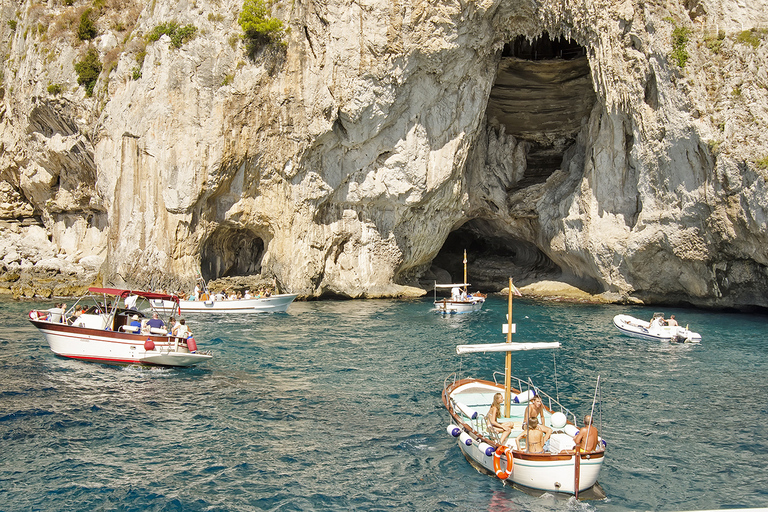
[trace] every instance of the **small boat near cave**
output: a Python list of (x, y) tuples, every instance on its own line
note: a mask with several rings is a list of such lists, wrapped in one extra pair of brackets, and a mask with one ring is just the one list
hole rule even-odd
[[(510, 320), (504, 331), (507, 335), (507, 343), (460, 345), (456, 349), (458, 354), (485, 352), (506, 352), (505, 380), (503, 384), (475, 378), (461, 378), (455, 373), (446, 378), (442, 395), (443, 402), (451, 418), (451, 423), (447, 428), (449, 435), (455, 437), (464, 456), (478, 471), (492, 475), (524, 491), (539, 494), (546, 492), (569, 494), (581, 499), (604, 499), (605, 495), (597, 480), (605, 457), (605, 441), (598, 435), (594, 451), (581, 451), (575, 447), (573, 436), (579, 432), (575, 415), (554, 398), (548, 395), (532, 384), (511, 375), (511, 355), (512, 351), (558, 348), (560, 342), (544, 343), (511, 343), (511, 335), (516, 329)], [(543, 399), (545, 421), (553, 430), (543, 453), (529, 453), (527, 446), (517, 446), (516, 437), (525, 431), (523, 421), (528, 403), (535, 395)], [(491, 426), (486, 416), (497, 393), (502, 393), (504, 400), (503, 415), (497, 421), (514, 423), (512, 431), (503, 444), (497, 430)], [(508, 318), (512, 317), (512, 284), (510, 279), (509, 311)], [(517, 389), (512, 387), (512, 380), (517, 381)], [(594, 413), (597, 389), (592, 407)]]
[[(55, 307), (49, 310), (33, 310), (29, 312), (29, 320), (44, 336), (51, 349), (56, 355), (68, 358), (111, 364), (132, 364), (181, 367), (194, 365), (212, 359), (212, 354), (198, 350), (194, 337), (175, 336), (163, 329), (149, 327), (144, 314), (131, 306), (136, 304), (138, 299), (159, 300), (174, 302), (179, 299), (175, 296), (162, 293), (91, 287), (88, 295), (80, 298), (67, 312)], [(86, 309), (75, 317), (75, 308), (80, 304)], [(137, 316), (139, 325), (130, 325)]]
[(687, 326), (684, 327), (677, 325), (672, 326), (663, 324), (663, 314), (659, 313), (655, 313), (653, 319), (649, 322), (628, 315), (622, 314), (617, 315), (613, 318), (613, 322), (616, 328), (625, 335), (632, 337), (654, 341), (668, 341), (674, 343), (700, 343), (702, 338), (700, 334), (689, 330)]
[[(434, 284), (434, 304), (436, 311), (446, 314), (466, 313), (481, 310), (487, 295), (477, 292), (471, 294), (467, 292), (469, 285), (467, 282), (467, 257), (465, 249), (463, 262), (464, 266), (464, 282), (452, 284)], [(437, 289), (451, 289), (451, 298), (437, 299)]]

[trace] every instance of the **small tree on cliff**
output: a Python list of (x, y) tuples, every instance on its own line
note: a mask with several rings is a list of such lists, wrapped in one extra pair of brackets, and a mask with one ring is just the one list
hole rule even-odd
[(270, 3), (266, 3), (262, 0), (245, 0), (238, 21), (244, 32), (244, 38), (247, 43), (247, 51), (250, 56), (254, 56), (259, 49), (266, 45), (278, 43), (281, 41), (284, 33), (282, 21), (276, 18), (270, 17)]

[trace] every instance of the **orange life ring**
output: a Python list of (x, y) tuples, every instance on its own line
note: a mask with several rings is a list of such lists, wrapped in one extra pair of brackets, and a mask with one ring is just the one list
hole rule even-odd
[[(506, 480), (512, 472), (514, 463), (514, 458), (511, 452), (509, 452), (507, 446), (499, 446), (494, 453), (493, 457), (494, 469), (497, 477), (502, 480)], [(506, 453), (507, 457), (506, 471), (502, 471), (500, 467), (501, 465), (501, 455)]]

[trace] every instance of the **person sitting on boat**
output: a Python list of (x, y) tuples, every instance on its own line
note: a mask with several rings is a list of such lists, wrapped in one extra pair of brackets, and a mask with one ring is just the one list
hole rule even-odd
[(651, 320), (650, 325), (651, 327), (658, 326), (660, 327), (666, 325), (666, 323), (663, 314), (658, 314), (660, 315), (656, 316)]
[(673, 313), (667, 321), (667, 325), (670, 326), (677, 326), (679, 325), (675, 318), (675, 316)]
[(584, 418), (584, 425), (576, 436), (574, 436), (574, 441), (577, 446), (576, 451), (589, 452), (595, 451), (598, 441), (598, 430), (592, 425), (593, 420), (591, 415), (586, 415)]
[(530, 416), (534, 418), (539, 417), (541, 418), (541, 425), (545, 426), (546, 424), (544, 414), (544, 409), (542, 401), (540, 396), (536, 395), (530, 401), (526, 409), (523, 422), (527, 422)]
[(252, 297), (249, 290), (247, 288), (245, 291), (244, 297), (245, 299), (249, 299), (252, 298)]
[(271, 288), (270, 290), (269, 288), (265, 290), (264, 295), (266, 297), (270, 297), (272, 294)]
[(179, 337), (183, 339), (186, 339), (192, 335), (191, 331), (189, 329), (186, 325), (185, 319), (181, 318), (179, 321), (179, 326), (175, 328), (173, 332), (174, 336)]
[(486, 417), (492, 428), (494, 428), (497, 433), (501, 433), (500, 444), (503, 445), (509, 436), (513, 428), (514, 424), (513, 422), (500, 423), (498, 420), (501, 412), (501, 406), (503, 403), (503, 395), (500, 393), (496, 393), (493, 398), (493, 401), (487, 414)]
[(161, 329), (165, 329), (165, 324), (163, 320), (159, 318), (159, 317), (158, 313), (154, 312), (151, 319), (147, 322), (147, 323), (150, 328)]
[(180, 324), (173, 315), (169, 319), (168, 327), (169, 325), (168, 332), (172, 334), (173, 334), (175, 330)]
[(68, 319), (68, 323), (73, 324), (85, 311), (85, 307), (81, 305), (77, 306), (76, 305), (72, 316)]
[(132, 322), (131, 320), (130, 326), (138, 327), (137, 328), (137, 332), (141, 330), (142, 324), (137, 314), (132, 315)]
[(536, 416), (532, 416), (528, 419), (527, 427), (515, 440), (519, 450), (521, 445), (520, 442), (524, 437), (526, 440), (526, 453), (544, 453), (549, 439), (552, 433), (552, 429), (544, 425), (539, 425), (538, 420)]

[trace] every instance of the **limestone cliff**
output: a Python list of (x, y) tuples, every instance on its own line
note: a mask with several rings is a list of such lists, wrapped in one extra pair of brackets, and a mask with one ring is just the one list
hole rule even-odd
[[(500, 290), (510, 275), (520, 284), (555, 278), (609, 298), (726, 307), (768, 307), (768, 235), (766, 211), (768, 72), (767, 2), (687, 0), (683, 2), (503, 0), (468, 2), (400, 1), (301, 1), (276, 3), (271, 13), (288, 27), (284, 42), (248, 56), (237, 20), (243, 2), (231, 0), (183, 2), (133, 0), (6, 2), (0, 8), (3, 53), (0, 113), (0, 230), (0, 263), (7, 289), (19, 294), (64, 292), (68, 275), (81, 284), (97, 278), (110, 285), (188, 287), (200, 273), (207, 279), (257, 274), (303, 296), (381, 297), (423, 294), (431, 279), (460, 280), (461, 250), (470, 250), (470, 282), (486, 290)], [(102, 66), (90, 97), (75, 68), (93, 47)], [(193, 38), (181, 42), (147, 37), (157, 27), (171, 22), (196, 28)], [(78, 38), (84, 14), (95, 23), (93, 37)]]

